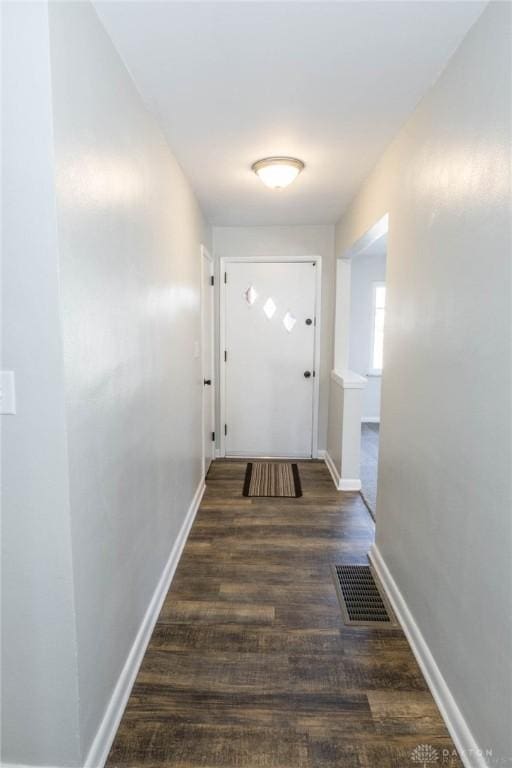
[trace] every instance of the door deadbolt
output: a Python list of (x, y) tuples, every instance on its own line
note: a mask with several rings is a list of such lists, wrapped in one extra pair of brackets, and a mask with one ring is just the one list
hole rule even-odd
[(207, 386), (211, 386), (211, 382), (212, 383), (211, 379), (204, 379), (204, 385)]
[(312, 324), (312, 322), (313, 322), (311, 318), (307, 318), (305, 322), (308, 326)]
[(307, 370), (307, 371), (304, 372), (304, 377), (306, 378), (310, 378), (311, 376), (311, 372)]

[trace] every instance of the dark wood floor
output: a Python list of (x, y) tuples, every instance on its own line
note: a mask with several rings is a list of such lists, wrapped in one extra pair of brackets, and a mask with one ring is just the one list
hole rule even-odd
[[(300, 499), (259, 499), (242, 497), (245, 463), (219, 460), (210, 469), (207, 491), (158, 622), (109, 757), (108, 766), (197, 768), (404, 768), (415, 765), (410, 753), (418, 744), (429, 744), (440, 752), (454, 748), (402, 631), (344, 627), (329, 569), (334, 562), (364, 562), (373, 537), (373, 523), (359, 494), (337, 493), (323, 462), (299, 462), (303, 493)], [(444, 765), (460, 765), (459, 761), (446, 759)]]

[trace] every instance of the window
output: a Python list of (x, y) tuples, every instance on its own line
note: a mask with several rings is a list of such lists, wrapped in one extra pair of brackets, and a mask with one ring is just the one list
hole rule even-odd
[(374, 283), (373, 288), (373, 327), (370, 366), (369, 374), (378, 375), (382, 374), (383, 360), (383, 343), (386, 291), (386, 287), (384, 283)]

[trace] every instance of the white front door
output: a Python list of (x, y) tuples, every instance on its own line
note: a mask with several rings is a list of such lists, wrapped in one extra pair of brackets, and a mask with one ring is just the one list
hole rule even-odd
[(314, 383), (316, 262), (245, 262), (227, 263), (225, 291), (225, 361), (221, 362), (225, 370), (225, 452), (227, 456), (312, 457)]
[(214, 399), (214, 347), (213, 343), (214, 321), (213, 261), (203, 246), (202, 250), (201, 265), (202, 272), (201, 279), (201, 319), (202, 323), (201, 336), (201, 361), (203, 392), (203, 445), (204, 475), (206, 475), (214, 455), (214, 429), (215, 414)]

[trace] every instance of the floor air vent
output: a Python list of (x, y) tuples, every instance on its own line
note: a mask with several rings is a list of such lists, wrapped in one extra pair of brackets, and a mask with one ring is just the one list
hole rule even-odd
[(391, 608), (382, 590), (378, 586), (370, 565), (335, 565), (333, 569), (333, 575), (345, 624), (354, 625), (397, 627), (397, 623)]

